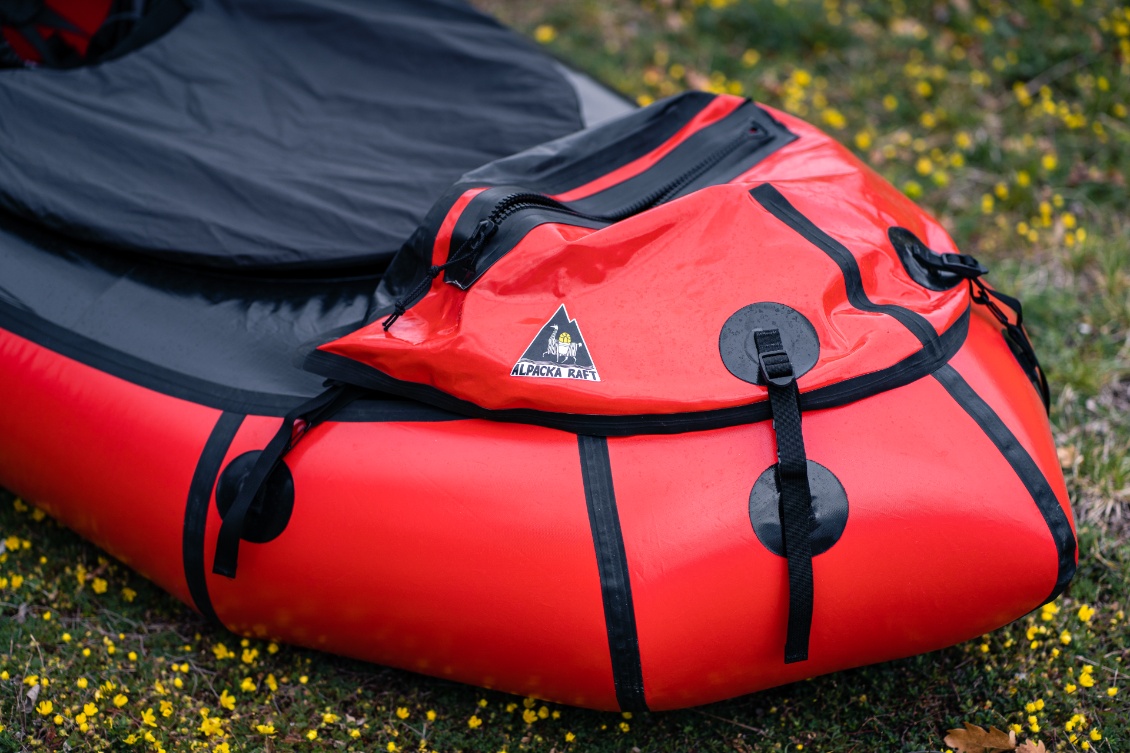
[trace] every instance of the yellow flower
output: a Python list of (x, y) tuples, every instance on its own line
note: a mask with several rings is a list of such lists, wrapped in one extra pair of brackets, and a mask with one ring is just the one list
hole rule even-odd
[(339, 720), (339, 716), (335, 714), (331, 713), (323, 713), (323, 723), (327, 724), (334, 724)]
[(137, 592), (130, 588), (124, 587), (121, 592), (124, 599), (128, 602), (132, 602), (136, 598)]
[(268, 674), (265, 682), (271, 692), (276, 692), (278, 688), (278, 683), (276, 679), (273, 674)]
[(87, 717), (91, 717), (97, 714), (98, 710), (95, 704), (91, 703), (84, 704), (83, 711)]
[(1089, 735), (1092, 741), (1100, 741), (1102, 738), (1102, 734), (1097, 728), (1093, 728)]
[(170, 701), (164, 700), (159, 701), (159, 705), (162, 716), (166, 717), (166, 718), (171, 716), (173, 712), (173, 705)]
[(306, 733), (306, 738), (311, 741), (317, 739), (317, 731), (312, 729)]
[(213, 717), (203, 716), (202, 722), (199, 726), (200, 731), (207, 736), (219, 736), (223, 734), (222, 721), (217, 717)]
[(245, 677), (242, 682), (240, 687), (243, 692), (253, 692), (256, 690), (256, 686), (253, 680), (249, 677)]
[(571, 743), (575, 741), (576, 737), (574, 733), (570, 732), (566, 732), (565, 736), (565, 740), (567, 743)]
[(106, 580), (102, 578), (97, 577), (92, 580), (92, 588), (95, 593), (100, 595), (105, 593), (108, 588), (108, 584)]
[(256, 725), (256, 729), (260, 734), (267, 735), (274, 735), (276, 731), (272, 723), (268, 723), (266, 724), (262, 724)]
[(390, 753), (395, 753), (398, 749), (395, 742), (389, 741), (385, 749)]
[(143, 724), (153, 727), (157, 726), (155, 713), (151, 707), (142, 712), (141, 719)]
[(1069, 631), (1065, 629), (1061, 633), (1059, 639), (1062, 644), (1067, 645), (1071, 643), (1072, 637)]
[(212, 648), (214, 654), (217, 660), (222, 660), (230, 658), (235, 655), (222, 643), (217, 643)]
[(1094, 687), (1095, 681), (1091, 674), (1087, 673), (1082, 673), (1078, 680), (1079, 684), (1087, 688)]
[(36, 707), (36, 710), (40, 715), (45, 716), (49, 715), (53, 710), (53, 705), (52, 701), (48, 699), (40, 702)]
[(400, 719), (407, 719), (410, 714), (409, 710), (405, 707), (398, 707), (395, 712), (396, 716)]
[(1117, 687), (1112, 687), (1108, 688), (1106, 692), (1108, 696), (1113, 697), (1117, 695), (1119, 691)]
[(482, 725), (482, 720), (478, 717), (476, 715), (472, 715), (468, 720), (467, 725), (472, 729), (476, 729)]
[(888, 94), (883, 97), (882, 103), (885, 110), (892, 111), (898, 107), (898, 100), (893, 94)]
[(213, 753), (230, 753), (230, 748), (228, 742), (222, 742), (215, 748)]
[(427, 721), (432, 722), (436, 721), (437, 715), (434, 710), (428, 710), (426, 713), (426, 717)]
[(532, 724), (537, 721), (538, 717), (537, 713), (532, 709), (526, 709), (523, 713), (523, 719), (526, 724)]
[(1057, 158), (1055, 154), (1048, 153), (1044, 155), (1041, 160), (1041, 166), (1047, 171), (1053, 171), (1057, 166)]
[(235, 706), (235, 697), (229, 693), (227, 689), (223, 689), (219, 700), (220, 706), (229, 710), (234, 710)]
[(1077, 688), (1075, 684), (1071, 683), (1067, 683), (1064, 687), (1065, 692), (1068, 694), (1072, 694), (1076, 692)]
[(124, 694), (118, 693), (113, 699), (113, 703), (116, 707), (120, 708), (124, 706), (128, 703), (128, 697)]
[(244, 649), (241, 656), (241, 661), (246, 664), (253, 664), (259, 654), (258, 649), (250, 648), (252, 649)]
[(361, 737), (361, 731), (355, 728), (351, 729), (349, 733), (350, 737), (355, 739)]
[(625, 733), (630, 731), (630, 725), (626, 722), (621, 722), (619, 725), (620, 730)]
[(535, 39), (540, 43), (547, 44), (553, 41), (557, 37), (557, 32), (555, 28), (548, 24), (542, 24), (535, 28), (534, 35)]

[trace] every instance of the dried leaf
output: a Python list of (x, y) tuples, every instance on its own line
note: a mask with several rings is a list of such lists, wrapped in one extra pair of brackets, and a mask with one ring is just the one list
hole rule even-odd
[(25, 695), (31, 707), (35, 705), (41, 691), (41, 685), (36, 682)]
[(1038, 741), (1027, 741), (1016, 748), (1016, 753), (1047, 753), (1047, 750), (1043, 742), (1036, 740)]
[(950, 729), (944, 740), (945, 744), (953, 749), (958, 753), (994, 753), (998, 751), (1013, 751), (1016, 747), (1015, 733), (1007, 733), (993, 726), (987, 731), (976, 725), (964, 722), (964, 729)]

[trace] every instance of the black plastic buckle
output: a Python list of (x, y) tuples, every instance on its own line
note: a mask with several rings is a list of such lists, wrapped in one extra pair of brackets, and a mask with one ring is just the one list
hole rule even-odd
[(967, 254), (943, 253), (941, 254), (927, 254), (920, 257), (925, 264), (936, 270), (950, 273), (965, 279), (974, 279), (988, 273), (988, 269), (978, 262), (976, 258)]
[(778, 330), (756, 330), (754, 334), (755, 343), (761, 376), (768, 383), (781, 387), (785, 387), (793, 383), (796, 379), (790, 357), (785, 349)]

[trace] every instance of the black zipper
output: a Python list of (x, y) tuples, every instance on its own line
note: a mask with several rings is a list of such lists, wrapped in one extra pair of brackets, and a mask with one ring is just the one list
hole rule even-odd
[(538, 192), (514, 191), (475, 211), (476, 216), (486, 215), (444, 265), (445, 281), (466, 290), (505, 252), (484, 254), (488, 241), (502, 232), (504, 223), (533, 209), (550, 215), (539, 219), (546, 221), (561, 221), (601, 227), (632, 217), (678, 197), (685, 188), (721, 164), (742, 146), (759, 145), (771, 140), (772, 136), (753, 119), (747, 119), (741, 133), (725, 142), (699, 161), (632, 202), (599, 211), (587, 212)]

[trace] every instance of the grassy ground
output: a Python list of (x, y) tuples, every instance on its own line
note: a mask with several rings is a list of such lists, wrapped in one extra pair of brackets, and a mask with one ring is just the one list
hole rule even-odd
[(1054, 389), (1054, 430), (1081, 524), (1081, 568), (1068, 593), (1055, 604), (982, 639), (930, 655), (835, 675), (686, 712), (627, 716), (564, 708), (238, 637), (210, 628), (190, 611), (20, 501), (0, 494), (0, 752), (26, 749), (201, 750), (308, 749), (484, 751), (829, 751), (944, 750), (946, 730), (966, 722), (1015, 730), (1020, 740), (1038, 740), (1054, 751), (1130, 749), (1130, 688), (1124, 680), (1130, 641), (1124, 612), (1130, 580), (1130, 224), (1126, 177), (1130, 170), (1130, 7), (1111, 2), (959, 0), (920, 2), (776, 0), (518, 2), (481, 0), (481, 4), (559, 54), (643, 103), (692, 87), (746, 94), (817, 122), (943, 220), (962, 247), (990, 263), (996, 285), (1024, 296), (1030, 329)]

